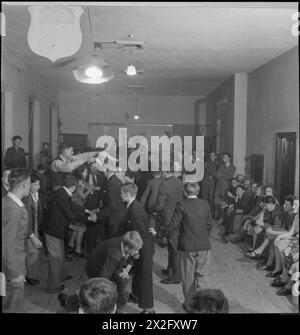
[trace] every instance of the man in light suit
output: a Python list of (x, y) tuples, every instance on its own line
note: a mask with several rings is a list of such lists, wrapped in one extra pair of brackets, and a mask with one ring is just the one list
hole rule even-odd
[(24, 169), (15, 169), (11, 171), (8, 179), (10, 186), (10, 190), (5, 197), (2, 198), (2, 270), (6, 279), (6, 294), (2, 300), (2, 311), (12, 313), (21, 313), (25, 311), (25, 305), (24, 286), (26, 273), (25, 256), (25, 242), (28, 230), (28, 213), (21, 199), (29, 194), (30, 184), (29, 170)]

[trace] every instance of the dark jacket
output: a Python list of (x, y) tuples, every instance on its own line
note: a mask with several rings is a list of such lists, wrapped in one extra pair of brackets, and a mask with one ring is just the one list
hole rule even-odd
[(246, 194), (248, 193), (244, 192), (241, 198), (238, 199), (234, 204), (234, 209), (237, 210), (242, 210), (243, 212), (237, 214), (248, 214), (250, 212), (251, 208), (251, 198)]
[(122, 237), (114, 237), (116, 238), (109, 239), (102, 242), (98, 243), (91, 253), (88, 256), (85, 269), (87, 274), (90, 278), (99, 277), (103, 277), (112, 280), (115, 275), (116, 275), (116, 271), (122, 272), (121, 267), (125, 267), (129, 264), (133, 265), (132, 258), (125, 259), (122, 254), (121, 245)]
[[(38, 229), (40, 230), (43, 220), (43, 211), (40, 197), (37, 204), (37, 209), (35, 206), (34, 201), (31, 195), (29, 193), (29, 195), (23, 198), (22, 199), (22, 203), (23, 202), (28, 212), (28, 236), (29, 236), (34, 233), (36, 228), (36, 224), (38, 225)], [(36, 218), (37, 216), (37, 220), (36, 222)]]
[(101, 208), (99, 213), (97, 214), (98, 220), (103, 221), (103, 220), (107, 222), (110, 230), (110, 237), (113, 237), (118, 230), (120, 223), (123, 222), (126, 217), (126, 207), (122, 200), (120, 195), (122, 182), (113, 174), (106, 182), (103, 187), (104, 196), (103, 197), (103, 208)]
[(159, 177), (155, 177), (148, 181), (146, 189), (143, 194), (140, 201), (141, 205), (145, 208), (148, 213), (151, 213), (153, 205), (154, 205), (157, 199), (160, 185), (164, 182), (164, 179)]
[(127, 222), (125, 226), (124, 232), (122, 232), (122, 236), (125, 232), (134, 230), (139, 233), (143, 241), (143, 246), (140, 252), (141, 258), (145, 259), (150, 258), (152, 259), (154, 252), (154, 248), (152, 236), (149, 232), (149, 227), (150, 229), (148, 216), (147, 214), (142, 206), (139, 201), (135, 200), (130, 204), (127, 213)]
[(178, 203), (171, 221), (167, 228), (168, 233), (177, 230), (179, 227), (178, 246), (178, 250), (190, 252), (205, 251), (209, 250), (211, 248), (209, 238), (209, 233), (213, 225), (213, 221), (210, 207), (207, 201), (199, 198), (187, 198)]
[(4, 163), (6, 167), (11, 169), (16, 168), (26, 168), (27, 164), (26, 156), (25, 151), (23, 148), (18, 148), (17, 150), (14, 146), (7, 149), (4, 160)]
[(49, 209), (47, 218), (45, 221), (45, 233), (51, 236), (55, 237), (59, 239), (63, 239), (67, 236), (69, 223), (73, 221), (88, 222), (87, 217), (88, 216), (84, 216), (85, 212), (85, 208), (72, 202), (71, 198), (65, 189), (63, 187), (56, 191), (55, 191), (49, 205)]
[(155, 203), (152, 208), (152, 212), (159, 212), (160, 214), (161, 226), (165, 226), (169, 224), (172, 218), (177, 202), (183, 200), (183, 182), (173, 176), (168, 178), (160, 185), (157, 199)]

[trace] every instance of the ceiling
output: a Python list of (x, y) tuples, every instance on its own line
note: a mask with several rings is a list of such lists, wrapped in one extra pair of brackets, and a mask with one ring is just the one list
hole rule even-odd
[[(27, 32), (31, 21), (27, 5), (2, 3), (2, 11), (6, 17), (6, 37), (2, 38), (3, 44), (2, 53), (6, 60), (18, 66), (23, 62), (40, 75), (52, 86), (64, 91), (84, 91), (95, 94), (101, 92), (115, 94), (128, 94), (132, 92), (127, 85), (140, 85), (144, 87), (138, 94), (161, 95), (190, 95), (205, 96), (221, 83), (235, 73), (242, 72), (248, 73), (298, 44), (298, 38), (291, 34), (292, 21), (290, 16), (297, 10), (297, 3), (272, 3), (168, 3), (89, 3), (94, 40), (101, 41), (124, 40), (130, 34), (134, 34), (134, 40), (145, 40), (144, 50), (130, 52), (117, 49), (98, 49), (99, 53), (110, 65), (114, 73), (114, 77), (110, 82), (100, 85), (90, 85), (78, 83), (72, 75), (72, 65), (56, 68), (51, 61), (33, 53), (27, 44)], [(82, 46), (75, 56), (92, 55), (93, 49), (86, 3), (81, 3), (84, 11), (80, 21), (83, 35)], [(144, 71), (143, 75), (129, 77), (121, 72), (132, 62)]]

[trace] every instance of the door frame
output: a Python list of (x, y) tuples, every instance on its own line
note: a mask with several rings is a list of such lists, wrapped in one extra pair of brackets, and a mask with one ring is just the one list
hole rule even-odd
[(280, 199), (281, 189), (281, 176), (280, 178), (279, 176), (280, 180), (278, 180), (279, 173), (277, 173), (279, 167), (278, 166), (278, 141), (285, 137), (290, 136), (294, 136), (295, 140), (295, 167), (294, 180), (294, 184), (293, 195), (295, 192), (295, 188), (296, 176), (297, 170), (296, 172), (297, 162), (297, 132), (295, 131), (287, 131), (283, 132), (276, 132), (275, 135), (275, 162), (274, 181), (275, 189), (276, 189), (278, 196)]

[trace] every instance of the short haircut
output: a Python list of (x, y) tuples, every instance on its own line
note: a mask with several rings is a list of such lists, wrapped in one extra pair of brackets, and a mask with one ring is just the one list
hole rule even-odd
[(116, 305), (117, 299), (117, 290), (115, 285), (109, 280), (105, 278), (91, 278), (85, 282), (80, 286), (79, 293), (79, 303), (84, 313), (89, 314), (109, 314), (113, 313)]
[(73, 176), (68, 174), (64, 179), (64, 186), (67, 188), (69, 188), (73, 186), (77, 186), (78, 184), (78, 180), (77, 178)]
[(12, 137), (12, 141), (19, 140), (23, 141), (22, 140), (22, 137), (20, 135), (16, 135)]
[(37, 170), (44, 170), (45, 168), (46, 167), (42, 164), (38, 164), (37, 166)]
[(198, 314), (220, 314), (229, 312), (229, 306), (227, 298), (224, 295), (222, 291), (215, 289), (207, 289), (203, 290), (200, 290), (193, 295), (192, 300), (193, 301), (191, 306), (192, 308), (192, 312)]
[(267, 204), (276, 204), (276, 199), (272, 196), (266, 196), (263, 200), (264, 203)]
[(122, 192), (127, 193), (128, 193), (132, 196), (136, 196), (138, 191), (138, 188), (136, 184), (132, 183), (124, 183), (121, 187)]
[(34, 182), (40, 181), (40, 178), (37, 173), (33, 172), (34, 173), (31, 173), (30, 177), (31, 183), (36, 183)]
[(135, 172), (128, 170), (125, 172), (125, 176), (131, 179), (134, 179), (136, 174), (135, 173)]
[(235, 188), (237, 189), (240, 188), (244, 190), (245, 192), (245, 187), (243, 185), (239, 185)]
[(224, 152), (223, 154), (222, 152), (222, 157), (226, 155), (227, 156), (231, 159), (232, 157), (230, 153), (228, 152)]
[(30, 173), (29, 170), (21, 168), (15, 168), (17, 169), (12, 169), (8, 177), (8, 182), (10, 186), (11, 189), (15, 188), (16, 186), (20, 184), (26, 180), (30, 177)]
[(200, 191), (200, 187), (198, 183), (194, 182), (187, 182), (186, 184), (185, 182), (184, 189), (185, 191), (188, 196), (195, 195), (193, 196), (197, 196), (198, 195)]
[(143, 241), (140, 235), (137, 231), (130, 231), (126, 233), (125, 233), (122, 238), (122, 241), (125, 246), (129, 247), (129, 249), (133, 250), (137, 250), (141, 249), (143, 245)]
[(66, 142), (64, 142), (60, 144), (59, 147), (59, 148), (61, 152), (66, 149), (73, 148), (73, 147), (70, 143)]
[(290, 202), (290, 203), (292, 206), (295, 199), (296, 201), (296, 197), (293, 195), (288, 195), (285, 197), (285, 201)]

